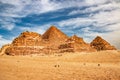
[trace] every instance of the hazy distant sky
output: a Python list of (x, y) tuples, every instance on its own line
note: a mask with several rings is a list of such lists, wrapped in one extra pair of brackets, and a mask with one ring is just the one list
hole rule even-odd
[(9, 43), (22, 32), (27, 30), (28, 31), (33, 31), (43, 34), (46, 29), (53, 25), (57, 26), (60, 29), (65, 33), (70, 36), (71, 36), (74, 34), (79, 35), (77, 36), (83, 37), (86, 42), (91, 42), (97, 35), (101, 36), (113, 45), (120, 49), (120, 0), (0, 0), (0, 46), (4, 44)]

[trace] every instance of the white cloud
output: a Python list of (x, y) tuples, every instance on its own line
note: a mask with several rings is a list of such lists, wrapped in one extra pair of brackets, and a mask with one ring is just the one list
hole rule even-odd
[(15, 27), (15, 23), (14, 22), (16, 21), (11, 18), (2, 18), (4, 19), (0, 19), (1, 26), (0, 29), (2, 28), (10, 31)]
[(0, 47), (4, 46), (3, 45), (11, 43), (11, 40), (4, 39), (2, 35), (0, 35)]
[(57, 6), (57, 3), (52, 2), (49, 0), (26, 0), (28, 1), (24, 0), (5, 0), (1, 1), (2, 3), (3, 4), (4, 4), (12, 5), (12, 7), (7, 7), (8, 6), (6, 5), (7, 8), (4, 11), (0, 13), (0, 15), (10, 17), (24, 17), (30, 14), (37, 14), (46, 12), (58, 9), (60, 8)]
[[(88, 0), (84, 1), (78, 0), (73, 0), (69, 1), (69, 0), (62, 1), (52, 0), (54, 1), (48, 0), (26, 0), (28, 1), (24, 0), (2, 0), (1, 2), (4, 4), (8, 4), (13, 6), (11, 7), (7, 7), (4, 11), (0, 13), (0, 15), (6, 16), (17, 17), (22, 17), (26, 16), (30, 14), (38, 14), (50, 11), (54, 11), (60, 9), (71, 7), (80, 7), (92, 5), (106, 2), (107, 1), (102, 2), (104, 1), (99, 1), (95, 0), (95, 2), (92, 0), (93, 1), (89, 0), (91, 1)], [(91, 2), (93, 3), (91, 5), (90, 1)]]
[(113, 27), (107, 26), (110, 25), (119, 24), (120, 22), (120, 9), (115, 9), (117, 10), (113, 10), (109, 12), (101, 11), (99, 13), (93, 14), (88, 17), (84, 17), (82, 18), (80, 17), (74, 18), (67, 20), (66, 20), (59, 22), (58, 23), (59, 26), (73, 26), (73, 28), (83, 26), (88, 26), (92, 24), (94, 28), (95, 27), (96, 28), (97, 27), (103, 29), (103, 28), (107, 30), (112, 30), (113, 29), (114, 30), (119, 28), (119, 26)]
[(59, 22), (58, 23), (59, 26), (71, 26), (69, 27), (74, 26), (71, 28), (74, 28), (79, 27), (85, 25), (83, 26), (87, 25), (86, 26), (92, 23), (94, 21), (92, 19), (88, 18), (83, 18), (77, 17), (79, 18), (74, 18), (66, 20)]
[(119, 35), (120, 33), (120, 29), (119, 31), (115, 31), (108, 33), (103, 34), (104, 39), (105, 39), (117, 48), (120, 49), (120, 39)]
[(112, 1), (110, 0), (85, 0), (86, 3), (90, 5), (102, 4), (108, 1)]
[(6, 29), (10, 31), (16, 26), (12, 23), (8, 23), (3, 25), (0, 27)]
[(120, 3), (114, 2), (110, 2), (112, 3), (101, 4), (96, 6), (92, 6), (83, 10), (73, 10), (73, 11), (69, 13), (69, 15), (73, 15), (83, 13), (81, 14), (87, 13), (91, 13), (97, 11), (101, 11), (110, 10), (110, 11), (118, 9), (119, 11), (120, 7)]
[(106, 24), (116, 23), (120, 23), (120, 9), (118, 10), (114, 10), (110, 12), (104, 12), (102, 11), (97, 14), (96, 14), (90, 17), (93, 19), (98, 23), (94, 25), (97, 26), (106, 26)]

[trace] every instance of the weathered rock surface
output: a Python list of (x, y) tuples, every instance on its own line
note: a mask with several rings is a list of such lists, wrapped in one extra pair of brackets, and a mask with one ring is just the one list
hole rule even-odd
[(103, 39), (99, 36), (97, 36), (90, 44), (90, 45), (99, 51), (102, 50), (116, 50), (116, 48), (115, 47), (110, 45), (110, 43), (109, 43), (105, 40)]

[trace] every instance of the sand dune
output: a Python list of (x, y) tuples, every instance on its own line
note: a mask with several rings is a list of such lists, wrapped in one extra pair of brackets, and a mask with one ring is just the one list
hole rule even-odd
[(78, 53), (69, 53), (57, 54), (47, 55), (43, 55), (35, 56), (37, 55), (23, 56), (11, 56), (3, 55), (5, 56), (0, 56), (0, 80), (120, 80), (120, 52), (118, 51), (99, 51), (101, 52), (85, 53), (86, 52)]

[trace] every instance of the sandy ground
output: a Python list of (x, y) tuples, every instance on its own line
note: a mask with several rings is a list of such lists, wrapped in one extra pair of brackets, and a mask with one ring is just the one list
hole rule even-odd
[(37, 55), (25, 56), (0, 56), (0, 80), (120, 80), (120, 52), (116, 51), (100, 51), (102, 52), (86, 53), (69, 53), (49, 55), (43, 55), (35, 56)]

